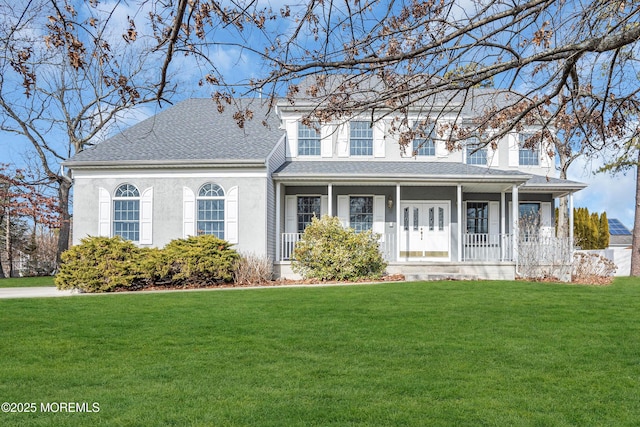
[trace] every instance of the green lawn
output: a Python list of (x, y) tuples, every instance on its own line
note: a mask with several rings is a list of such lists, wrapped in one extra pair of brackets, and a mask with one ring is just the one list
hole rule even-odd
[(46, 276), (44, 277), (35, 277), (13, 278), (4, 278), (0, 279), (0, 288), (27, 287), (55, 286), (54, 282), (54, 278), (51, 276)]
[[(640, 424), (640, 281), (619, 278), (611, 287), (594, 287), (516, 282), (447, 282), (365, 285), (318, 288), (278, 288), (154, 294), (125, 294), (43, 299), (0, 300), (0, 402), (35, 402), (38, 413), (0, 413), (0, 425), (41, 426), (84, 426), (89, 425), (316, 426), (484, 426), (631, 426)], [(98, 402), (99, 413), (41, 413), (40, 403)]]

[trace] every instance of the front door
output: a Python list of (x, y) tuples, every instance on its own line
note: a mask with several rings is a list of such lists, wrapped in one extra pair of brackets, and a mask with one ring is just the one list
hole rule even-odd
[(400, 258), (406, 260), (450, 260), (449, 245), (450, 236), (449, 229), (450, 221), (449, 202), (437, 202), (417, 201), (415, 202), (402, 202), (401, 207), (401, 241)]

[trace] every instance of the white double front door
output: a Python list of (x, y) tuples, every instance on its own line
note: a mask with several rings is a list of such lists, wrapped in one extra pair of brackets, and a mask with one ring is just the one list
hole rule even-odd
[(445, 261), (450, 259), (450, 202), (417, 201), (401, 202), (400, 234), (400, 260), (438, 260)]

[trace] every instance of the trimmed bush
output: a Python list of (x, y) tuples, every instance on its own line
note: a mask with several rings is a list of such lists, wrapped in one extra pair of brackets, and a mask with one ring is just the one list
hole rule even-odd
[(239, 256), (229, 243), (214, 236), (204, 235), (185, 239), (172, 240), (164, 249), (150, 248), (139, 248), (131, 242), (118, 237), (109, 238), (103, 237), (89, 237), (82, 240), (80, 244), (72, 247), (62, 255), (62, 264), (54, 281), (58, 289), (79, 289), (85, 292), (107, 292), (122, 287), (133, 289), (138, 289), (159, 284), (167, 285), (186, 284), (198, 286), (233, 280), (234, 266)]
[(118, 237), (109, 238), (103, 237), (87, 237), (81, 241), (80, 245), (74, 246), (62, 254), (62, 262), (59, 273), (55, 276), (55, 283), (58, 289), (80, 289), (86, 292), (106, 292), (118, 287), (128, 287), (132, 285), (135, 279), (142, 276), (139, 265), (140, 259), (140, 250), (131, 242)]
[(230, 243), (211, 235), (191, 236), (186, 239), (177, 239), (170, 242), (164, 249), (164, 254), (170, 263), (168, 272), (170, 279), (174, 282), (188, 282), (192, 284), (208, 284), (233, 281), (234, 262), (239, 258), (239, 254), (232, 248)]
[(344, 228), (337, 217), (325, 216), (321, 219), (313, 218), (312, 223), (308, 226), (294, 249), (292, 266), (293, 270), (306, 278), (313, 278), (323, 280), (345, 280), (376, 279), (382, 276), (386, 266), (378, 247), (378, 236), (370, 231), (356, 233), (352, 228)]

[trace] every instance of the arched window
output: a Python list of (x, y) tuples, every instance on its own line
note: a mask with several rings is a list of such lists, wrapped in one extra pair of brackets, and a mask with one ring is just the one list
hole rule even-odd
[(225, 239), (225, 194), (223, 189), (217, 184), (207, 183), (200, 188), (197, 199), (197, 234), (211, 234), (221, 239)]
[(138, 190), (134, 185), (128, 184), (122, 184), (116, 189), (113, 200), (113, 235), (122, 237), (125, 239), (137, 242), (140, 240), (140, 194)]

